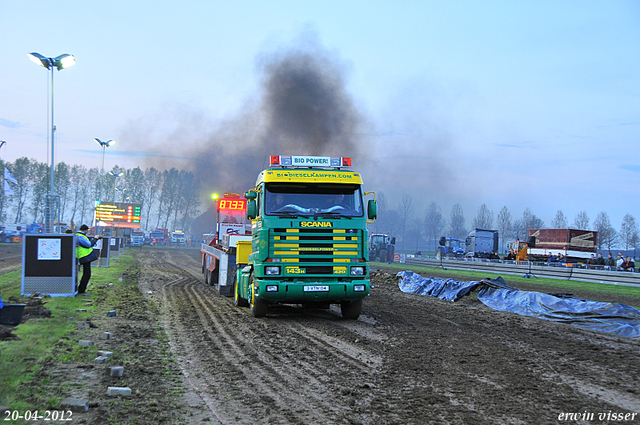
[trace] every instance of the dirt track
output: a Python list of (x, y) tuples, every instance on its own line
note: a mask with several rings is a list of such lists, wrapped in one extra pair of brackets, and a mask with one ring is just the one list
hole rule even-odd
[[(95, 317), (101, 333), (117, 322), (113, 350), (135, 352), (141, 363), (126, 365), (129, 385), (138, 389), (133, 404), (125, 400), (115, 403), (104, 398), (105, 378), (87, 380), (85, 372), (75, 372), (94, 407), (78, 423), (101, 423), (108, 414), (126, 423), (140, 423), (279, 424), (471, 424), (640, 423), (640, 341), (490, 310), (470, 296), (456, 303), (399, 292), (396, 277), (384, 273), (374, 274), (371, 295), (365, 302), (360, 320), (344, 321), (337, 310), (306, 310), (290, 307), (279, 308), (263, 319), (254, 319), (246, 308), (237, 308), (203, 283), (196, 250), (174, 249), (148, 249), (132, 252), (139, 262), (139, 269), (126, 274), (137, 279), (141, 293), (158, 306), (156, 310), (135, 299), (130, 292), (123, 292), (121, 322)], [(164, 330), (179, 365), (164, 384), (161, 375), (150, 372), (166, 362), (150, 353), (157, 351), (157, 340), (140, 337), (143, 330), (151, 335), (157, 320)], [(69, 371), (99, 370), (88, 364), (67, 365), (60, 384), (68, 384), (73, 375)], [(632, 421), (598, 420), (600, 414), (637, 413)], [(593, 421), (563, 420), (566, 413), (593, 414)], [(61, 365), (51, 365), (44, 377), (54, 379)], [(104, 287), (92, 296), (97, 304), (101, 301), (100, 291), (115, 290)], [(171, 390), (182, 382), (186, 390), (184, 394)]]
[(160, 306), (160, 317), (187, 381), (189, 402), (196, 417), (208, 417), (216, 423), (385, 424), (480, 424), (557, 423), (562, 413), (594, 413), (594, 420), (583, 423), (618, 423), (598, 420), (598, 413), (640, 413), (640, 347), (638, 341), (549, 322), (492, 311), (471, 298), (455, 303), (400, 292), (392, 275), (378, 275), (359, 321), (344, 321), (336, 311), (280, 308), (265, 319), (253, 319), (247, 309), (238, 309), (203, 283), (196, 257), (183, 250), (163, 250), (141, 255), (140, 287)]

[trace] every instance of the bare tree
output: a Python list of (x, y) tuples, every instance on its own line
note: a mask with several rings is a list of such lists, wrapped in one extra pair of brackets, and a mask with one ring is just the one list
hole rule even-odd
[(545, 228), (544, 221), (533, 214), (529, 207), (526, 207), (523, 213), (522, 220), (522, 225), (525, 231), (529, 229), (534, 229)]
[(145, 228), (149, 229), (151, 209), (154, 204), (162, 185), (162, 173), (152, 167), (145, 170), (144, 175), (144, 188), (142, 201), (143, 209), (146, 208)]
[(412, 232), (415, 238), (416, 243), (415, 250), (416, 252), (419, 251), (419, 245), (421, 240), (424, 233), (424, 220), (420, 218), (415, 218), (411, 220), (410, 227), (410, 232)]
[(5, 162), (0, 159), (0, 216), (0, 223), (4, 223), (5, 218), (6, 204), (7, 197), (5, 196), (4, 183), (4, 174)]
[[(44, 223), (44, 213), (45, 195), (48, 195), (50, 180), (50, 167), (44, 163), (34, 162), (31, 166), (32, 175), (31, 178), (34, 183), (31, 198), (31, 206), (28, 211), (33, 215), (33, 221), (35, 222), (39, 221)], [(63, 210), (61, 202), (60, 210), (62, 215)]]
[(402, 250), (404, 251), (405, 242), (405, 238), (407, 225), (412, 216), (414, 208), (412, 198), (409, 194), (404, 194), (400, 205), (399, 214), (401, 219), (402, 231)]
[(598, 214), (594, 222), (594, 227), (598, 234), (598, 249), (605, 249), (612, 250), (615, 244), (617, 237), (617, 233), (610, 223), (610, 220), (606, 212), (603, 211)]
[(506, 206), (503, 206), (499, 213), (497, 217), (497, 229), (502, 239), (503, 251), (506, 244), (506, 239), (510, 236), (512, 229), (511, 214)]
[(451, 237), (464, 239), (468, 233), (465, 224), (464, 214), (461, 205), (457, 203), (453, 205), (451, 212), (450, 229)]
[(13, 164), (8, 167), (10, 171), (18, 183), (15, 187), (14, 192), (15, 216), (14, 223), (20, 223), (24, 218), (24, 208), (28, 200), (33, 187), (35, 173), (34, 172), (34, 168), (35, 160), (31, 160), (25, 157), (23, 157), (15, 160)]
[(572, 226), (576, 229), (581, 230), (589, 230), (589, 218), (587, 212), (583, 210), (578, 213), (575, 218)]
[(424, 228), (427, 241), (433, 241), (433, 249), (436, 249), (436, 242), (442, 235), (446, 227), (446, 224), (440, 208), (435, 202), (431, 202), (428, 207), (425, 213)]
[(491, 212), (486, 204), (482, 204), (480, 207), (476, 217), (474, 218), (473, 223), (473, 228), (490, 229), (493, 227), (493, 212)]
[(552, 221), (551, 224), (551, 228), (560, 229), (565, 229), (568, 227), (568, 223), (566, 218), (564, 214), (561, 210), (558, 210), (555, 217)]
[(623, 218), (619, 234), (621, 243), (625, 250), (632, 248), (638, 243), (638, 227), (635, 219), (632, 215), (627, 213)]

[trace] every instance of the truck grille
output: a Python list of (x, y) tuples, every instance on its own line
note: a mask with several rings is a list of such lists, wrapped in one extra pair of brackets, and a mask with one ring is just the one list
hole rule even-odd
[(298, 229), (276, 228), (270, 230), (269, 247), (270, 257), (280, 258), (284, 268), (285, 276), (315, 275), (319, 276), (328, 275), (347, 275), (348, 263), (356, 261), (362, 257), (363, 248), (362, 233), (361, 229)]

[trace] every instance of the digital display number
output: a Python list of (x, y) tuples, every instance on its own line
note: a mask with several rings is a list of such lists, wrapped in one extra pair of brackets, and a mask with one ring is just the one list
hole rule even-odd
[(220, 199), (218, 202), (218, 210), (246, 210), (246, 200), (242, 199)]

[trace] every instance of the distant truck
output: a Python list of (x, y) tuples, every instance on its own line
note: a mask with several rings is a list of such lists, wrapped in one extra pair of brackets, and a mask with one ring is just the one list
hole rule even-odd
[(132, 230), (130, 234), (130, 246), (143, 246), (145, 241), (144, 232), (140, 230)]
[(159, 228), (154, 230), (153, 230), (150, 235), (151, 243), (152, 246), (166, 246), (168, 243), (168, 230)]
[(520, 241), (510, 242), (510, 249), (516, 252), (516, 259), (519, 261), (529, 260), (534, 261), (547, 261), (551, 255), (557, 256), (561, 254), (566, 258), (566, 262), (583, 262), (590, 258), (591, 255), (597, 253), (597, 240), (598, 232), (594, 231), (570, 229), (528, 229), (528, 239), (526, 242)]
[(185, 242), (186, 240), (184, 232), (180, 230), (175, 231), (171, 233), (170, 241), (171, 245), (177, 246), (177, 247), (181, 246), (185, 246)]
[(6, 224), (0, 227), (0, 242), (9, 243), (21, 243), (24, 235), (27, 234), (32, 234), (43, 233), (43, 227), (37, 223), (28, 224)]
[(371, 234), (369, 240), (369, 257), (371, 261), (378, 261), (391, 263), (394, 259), (396, 238), (385, 234)]
[(471, 232), (465, 241), (465, 257), (477, 257), (482, 256), (485, 252), (489, 254), (493, 252), (498, 252), (499, 236), (499, 232), (496, 230), (490, 230), (477, 228)]

